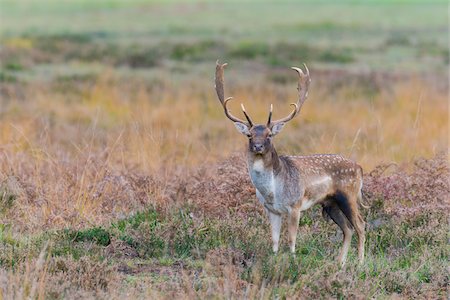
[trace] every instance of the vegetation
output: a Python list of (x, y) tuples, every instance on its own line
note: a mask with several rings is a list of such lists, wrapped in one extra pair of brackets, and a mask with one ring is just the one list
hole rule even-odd
[[(239, 4), (183, 1), (56, 1), (0, 0), (0, 219), (0, 299), (122, 298), (281, 298), (445, 298), (448, 294), (448, 211), (450, 204), (448, 149), (448, 66), (447, 3), (389, 1), (343, 2), (339, 4), (309, 2), (275, 3), (245, 1)], [(343, 238), (336, 225), (323, 219), (320, 206), (302, 214), (295, 256), (288, 254), (286, 236), (283, 232), (282, 251), (277, 255), (271, 254), (269, 225), (247, 175), (244, 153), (245, 141), (224, 116), (212, 88), (215, 59), (228, 62), (226, 94), (240, 100), (230, 106), (235, 113), (241, 100), (257, 120), (265, 120), (271, 102), (277, 115), (286, 115), (296, 94), (296, 78), (288, 66), (308, 63), (313, 80), (310, 95), (301, 113), (274, 142), (281, 154), (340, 153), (359, 162), (364, 168), (364, 191), (369, 209), (363, 210), (367, 225), (366, 263), (358, 267), (354, 240), (346, 267), (340, 269), (335, 261)]]

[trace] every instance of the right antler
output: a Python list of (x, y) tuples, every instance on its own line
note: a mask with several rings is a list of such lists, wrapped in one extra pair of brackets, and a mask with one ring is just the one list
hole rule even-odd
[(227, 97), (229, 98), (224, 99), (224, 69), (227, 65), (227, 63), (222, 64), (221, 65), (217, 59), (216, 65), (215, 80), (215, 87), (218, 98), (222, 105), (224, 109), (225, 114), (228, 118), (234, 122), (239, 122), (247, 125), (250, 129), (253, 125), (253, 123), (246, 111), (244, 106), (242, 103), (241, 106), (242, 110), (248, 122), (246, 122), (232, 115), (230, 111), (228, 110), (227, 105), (228, 101), (232, 100), (232, 97)]
[(299, 112), (308, 95), (308, 90), (311, 81), (309, 71), (305, 63), (304, 65), (306, 71), (306, 75), (300, 68), (296, 67), (291, 68), (297, 72), (299, 77), (298, 82), (298, 99), (297, 103), (292, 103), (289, 105), (294, 106), (294, 110), (286, 117), (272, 122), (271, 119), (273, 106), (271, 104), (271, 108), (269, 114), (268, 122), (267, 126), (269, 127), (281, 122), (287, 122), (293, 119)]

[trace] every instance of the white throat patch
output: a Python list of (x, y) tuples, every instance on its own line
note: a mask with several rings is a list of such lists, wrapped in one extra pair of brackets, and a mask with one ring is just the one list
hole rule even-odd
[(264, 171), (264, 163), (263, 159), (258, 159), (253, 162), (253, 166), (252, 167), (253, 171), (260, 172)]

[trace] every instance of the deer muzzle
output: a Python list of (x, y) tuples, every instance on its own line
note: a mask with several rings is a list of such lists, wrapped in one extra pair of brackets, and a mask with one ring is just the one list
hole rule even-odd
[(263, 154), (265, 150), (265, 148), (264, 144), (253, 144), (252, 147), (252, 151), (255, 153), (259, 154)]

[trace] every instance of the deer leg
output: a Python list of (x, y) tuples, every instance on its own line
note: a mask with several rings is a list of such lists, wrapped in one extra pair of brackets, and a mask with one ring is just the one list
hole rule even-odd
[(364, 248), (365, 240), (365, 223), (360, 214), (357, 210), (356, 216), (357, 222), (356, 220), (356, 225), (355, 229), (357, 233), (358, 237), (358, 250), (359, 264), (362, 264), (364, 260), (365, 253), (365, 246)]
[[(357, 230), (358, 236), (358, 255), (360, 264), (362, 264), (364, 260), (365, 254), (365, 246), (364, 248), (365, 240), (365, 222), (360, 213), (358, 207), (357, 203), (356, 205), (358, 224), (358, 232)], [(357, 197), (357, 199), (362, 206), (362, 194), (360, 190)]]
[(365, 233), (365, 223), (363, 219), (360, 214), (356, 194), (353, 198), (352, 196), (349, 197), (340, 192), (335, 195), (336, 202), (341, 210), (350, 222), (354, 228), (357, 234), (358, 238), (358, 255), (360, 264), (362, 264), (364, 260), (364, 255)]
[(345, 264), (350, 245), (351, 244), (352, 232), (351, 226), (348, 220), (342, 211), (340, 210), (338, 205), (334, 202), (331, 201), (324, 205), (323, 209), (330, 217), (341, 229), (343, 233), (344, 238), (343, 239), (343, 245), (341, 249), (340, 253), (338, 257), (338, 260), (342, 268)]
[(279, 247), (279, 242), (281, 229), (282, 219), (281, 215), (275, 214), (271, 212), (269, 212), (269, 218), (271, 225), (272, 236), (273, 248), (273, 252), (277, 254)]
[(293, 209), (290, 214), (289, 216), (288, 225), (288, 232), (290, 248), (291, 253), (295, 254), (296, 240), (298, 227), (299, 225), (300, 213), (300, 209)]

